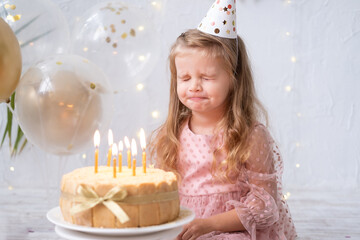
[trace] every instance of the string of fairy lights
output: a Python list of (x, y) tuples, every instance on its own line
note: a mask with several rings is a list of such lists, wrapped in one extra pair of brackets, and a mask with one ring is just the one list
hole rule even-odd
[[(152, 0), (151, 5), (155, 11), (161, 11), (163, 10), (163, 6), (161, 2), (157, 1), (153, 1)], [(292, 64), (293, 62), (293, 66), (291, 71), (293, 72), (293, 77), (295, 74), (296, 64), (298, 60), (294, 53), (293, 55), (289, 56), (289, 59)], [(294, 83), (290, 84), (288, 84), (284, 87), (284, 91), (290, 94), (294, 94)], [(154, 110), (150, 110), (151, 117), (154, 119), (159, 119), (161, 112), (156, 109), (152, 109)], [(136, 86), (136, 91), (141, 92), (145, 91), (147, 89), (146, 88), (144, 83), (138, 83)], [(294, 34), (292, 33), (289, 30), (284, 33), (287, 38), (292, 39), (294, 38)], [(284, 3), (285, 7), (289, 7), (290, 8), (293, 3), (291, 0), (285, 0)], [(11, 173), (15, 172), (15, 166), (11, 163), (8, 169)], [(285, 200), (289, 198), (291, 194), (290, 192), (286, 192), (284, 195)], [(298, 149), (301, 145), (300, 141), (296, 141), (294, 146)], [(302, 117), (302, 113), (297, 111), (296, 115), (297, 119)], [(84, 153), (80, 155), (82, 159), (86, 159), (88, 154)], [(13, 190), (14, 188), (10, 183), (8, 186), (8, 190)], [(296, 161), (295, 166), (296, 168), (300, 168), (300, 163)], [(143, 61), (144, 60), (141, 55), (140, 57), (139, 55), (139, 61)], [(143, 30), (143, 26), (139, 26), (139, 31)], [(83, 51), (87, 51), (87, 47), (84, 47)], [(293, 53), (294, 51), (294, 46), (293, 48)]]

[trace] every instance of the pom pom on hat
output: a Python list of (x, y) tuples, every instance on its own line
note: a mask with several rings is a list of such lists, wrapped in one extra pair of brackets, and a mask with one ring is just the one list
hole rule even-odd
[(233, 39), (237, 39), (236, 22), (236, 0), (215, 0), (215, 1), (208, 11), (206, 16), (202, 20), (197, 29), (205, 33), (220, 37)]

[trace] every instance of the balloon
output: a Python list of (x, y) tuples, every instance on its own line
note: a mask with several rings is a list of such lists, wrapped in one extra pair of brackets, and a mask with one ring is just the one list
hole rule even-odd
[(96, 65), (81, 57), (73, 55), (55, 55), (39, 63), (35, 66), (30, 68), (23, 76), (20, 81), (17, 91), (15, 102), (15, 112), (20, 125), (29, 141), (45, 151), (59, 155), (63, 155), (79, 153), (87, 147), (89, 147), (96, 129), (107, 130), (112, 114), (112, 97), (109, 84), (104, 74)]
[(74, 38), (72, 42), (72, 49), (74, 53), (85, 57), (92, 61), (102, 68), (109, 78), (114, 90), (127, 90), (146, 78), (150, 74), (158, 59), (159, 55), (160, 40), (152, 25), (152, 21), (146, 17), (148, 15), (140, 9), (121, 2), (112, 1), (110, 2), (102, 2), (89, 9), (79, 20), (75, 25), (74, 30)]
[(21, 73), (21, 54), (19, 44), (14, 34), (11, 29), (8, 25), (4, 20), (0, 18), (0, 103), (6, 101), (11, 95), (15, 89), (19, 81)]
[(61, 53), (67, 52), (70, 45), (70, 37), (68, 24), (59, 7), (50, 0), (4, 0), (0, 2), (0, 16), (10, 25), (18, 39), (20, 44), (23, 61), (23, 70), (26, 71), (28, 67), (33, 65), (37, 62), (51, 55)]

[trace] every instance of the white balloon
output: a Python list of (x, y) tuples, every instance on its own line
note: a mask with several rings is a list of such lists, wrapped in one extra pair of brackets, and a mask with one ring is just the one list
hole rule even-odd
[(160, 46), (160, 39), (153, 26), (152, 22), (142, 10), (118, 1), (111, 1), (97, 4), (86, 12), (75, 25), (72, 49), (74, 53), (85, 57), (92, 61), (102, 68), (109, 78), (114, 90), (120, 91), (132, 88), (138, 83), (144, 80), (150, 74), (158, 59)]
[(61, 155), (79, 153), (91, 145), (96, 128), (104, 131), (108, 128), (111, 118), (113, 109), (112, 102), (112, 94), (110, 90), (110, 86), (104, 74), (96, 65), (81, 57), (73, 55), (56, 55), (39, 63), (35, 66), (30, 68), (23, 76), (16, 91), (15, 106), (15, 112), (21, 127), (29, 141), (43, 150), (54, 154)]
[(69, 50), (70, 42), (70, 36), (68, 24), (60, 8), (50, 0), (4, 0), (0, 2), (0, 15), (10, 26), (14, 32), (19, 42), (21, 49), (23, 69), (25, 71), (37, 62), (51, 55), (56, 54), (65, 53)]

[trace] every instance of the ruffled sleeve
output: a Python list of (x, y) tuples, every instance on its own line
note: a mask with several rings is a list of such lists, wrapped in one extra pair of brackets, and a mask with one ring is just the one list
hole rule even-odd
[(241, 181), (249, 188), (247, 194), (238, 201), (234, 200), (229, 201), (226, 203), (227, 211), (235, 208), (239, 218), (242, 223), (251, 236), (252, 240), (256, 240), (256, 231), (259, 230), (268, 228), (276, 223), (279, 219), (279, 212), (277, 204), (277, 176), (278, 174), (275, 168), (274, 153), (273, 148), (274, 143), (267, 129), (262, 125), (256, 125), (250, 136), (250, 154), (249, 158), (245, 164), (242, 174), (240, 174), (239, 181)]

